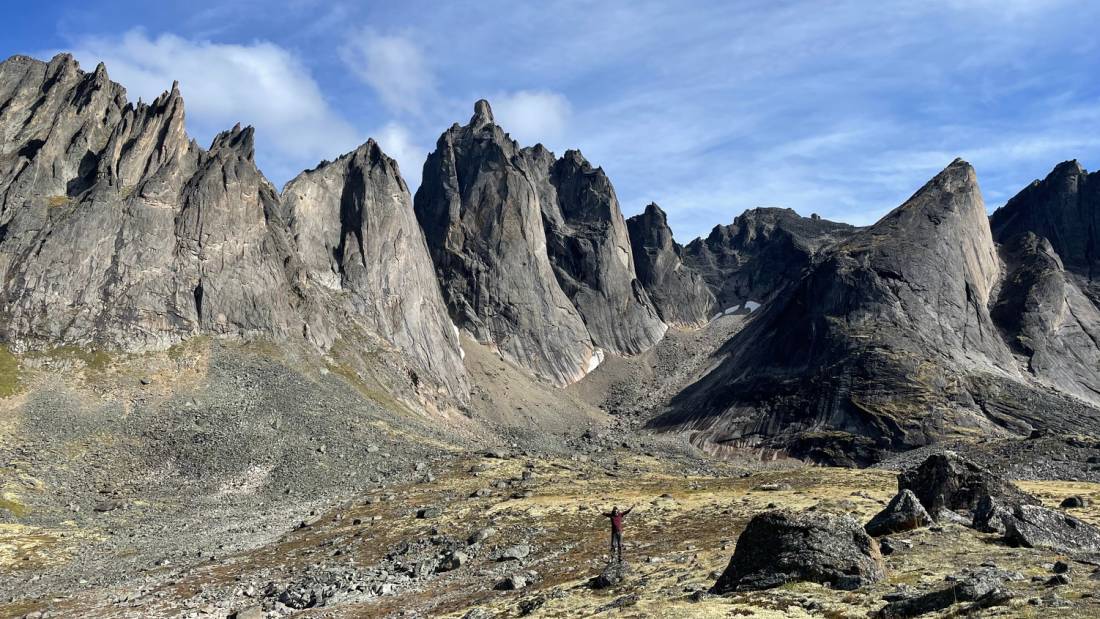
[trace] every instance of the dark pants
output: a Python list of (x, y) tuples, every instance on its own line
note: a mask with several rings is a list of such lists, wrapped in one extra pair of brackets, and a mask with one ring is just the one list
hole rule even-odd
[(622, 562), (622, 536), (621, 531), (615, 530), (613, 528), (611, 535), (611, 553), (618, 561)]

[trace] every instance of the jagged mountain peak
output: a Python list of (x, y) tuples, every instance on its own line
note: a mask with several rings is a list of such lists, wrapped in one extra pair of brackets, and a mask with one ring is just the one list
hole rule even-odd
[(471, 118), (469, 124), (475, 131), (487, 125), (495, 124), (493, 113), (489, 102), (484, 99), (479, 99), (474, 106), (474, 114)]

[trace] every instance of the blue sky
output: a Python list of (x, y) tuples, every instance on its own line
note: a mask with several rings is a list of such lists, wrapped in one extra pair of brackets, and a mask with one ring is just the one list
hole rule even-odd
[(74, 52), (86, 70), (105, 59), (111, 77), (126, 86), (131, 98), (152, 99), (178, 78), (185, 99), (189, 130), (204, 144), (237, 121), (257, 126), (257, 158), (266, 175), (280, 186), (297, 173), (373, 137), (398, 161), (410, 185), (418, 184), (423, 159), (445, 127), (469, 119), (475, 99), (488, 98), (501, 125), (524, 145), (540, 141), (559, 153), (574, 146), (609, 173), (627, 216), (655, 200), (667, 210), (676, 235), (683, 243), (753, 206), (789, 206), (800, 212), (860, 224), (872, 223), (958, 155), (974, 163), (990, 209), (1065, 159), (1078, 158), (1089, 170), (1100, 165), (1100, 3), (1086, 0), (1032, 0), (624, 2), (350, 2), (307, 0), (215, 2), (54, 2), (7, 8), (0, 26), (0, 54), (48, 55), (60, 49)]

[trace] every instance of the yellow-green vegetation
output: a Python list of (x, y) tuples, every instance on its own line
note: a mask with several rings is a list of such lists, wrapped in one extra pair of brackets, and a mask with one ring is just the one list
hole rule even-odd
[(56, 208), (63, 207), (69, 205), (71, 201), (69, 197), (65, 195), (54, 195), (47, 198), (47, 205), (52, 208)]
[(88, 349), (72, 346), (61, 346), (40, 352), (28, 353), (29, 357), (59, 360), (77, 360), (83, 363), (86, 369), (93, 371), (102, 371), (108, 368), (112, 362), (112, 356), (107, 352), (100, 349)]
[(11, 496), (7, 494), (0, 495), (0, 510), (5, 510), (17, 517), (21, 517), (27, 514), (27, 507)]
[(412, 414), (408, 408), (380, 387), (376, 388), (363, 379), (360, 374), (347, 364), (340, 362), (327, 362), (326, 366), (330, 372), (343, 378), (352, 386), (364, 396), (391, 411)]
[(11, 396), (19, 392), (21, 388), (21, 374), (20, 363), (17, 357), (10, 352), (6, 347), (0, 345), (0, 398)]
[(119, 195), (122, 199), (126, 199), (130, 197), (136, 189), (136, 185), (123, 185), (119, 191)]
[(171, 346), (166, 353), (169, 359), (173, 361), (178, 361), (187, 357), (200, 353), (208, 348), (211, 340), (210, 336), (204, 335), (191, 337)]

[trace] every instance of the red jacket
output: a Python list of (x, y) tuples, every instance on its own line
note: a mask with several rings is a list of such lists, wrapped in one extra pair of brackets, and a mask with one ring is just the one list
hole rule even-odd
[(623, 518), (632, 511), (633, 507), (622, 512), (614, 513), (605, 513), (604, 515), (611, 519), (612, 530), (616, 532), (621, 532), (622, 528)]

